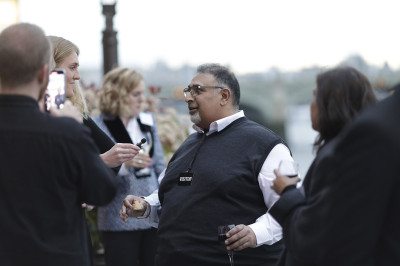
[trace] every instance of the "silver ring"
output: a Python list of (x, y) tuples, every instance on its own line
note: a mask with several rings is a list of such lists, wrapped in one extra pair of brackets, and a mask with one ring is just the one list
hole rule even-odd
[(138, 161), (139, 164), (142, 164), (143, 162), (140, 158)]

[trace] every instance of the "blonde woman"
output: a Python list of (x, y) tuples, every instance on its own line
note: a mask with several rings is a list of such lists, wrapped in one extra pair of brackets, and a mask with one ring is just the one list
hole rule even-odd
[(92, 137), (98, 147), (101, 154), (100, 156), (107, 166), (111, 167), (117, 174), (122, 163), (135, 157), (140, 149), (135, 145), (128, 143), (119, 143), (115, 144), (101, 129), (100, 130), (89, 116), (87, 107), (84, 96), (79, 83), (80, 78), (79, 67), (79, 48), (72, 42), (61, 37), (55, 36), (48, 36), (49, 41), (52, 43), (53, 55), (53, 67), (65, 69), (66, 75), (66, 98), (71, 101), (74, 106), (79, 110), (82, 115), (84, 124), (90, 128), (92, 133)]
[(143, 146), (143, 151), (133, 159), (124, 163), (119, 173), (119, 183), (117, 195), (111, 203), (98, 209), (98, 228), (102, 233), (102, 238), (105, 249), (106, 265), (130, 266), (138, 265), (145, 266), (154, 266), (154, 259), (156, 251), (156, 230), (145, 221), (134, 218), (125, 224), (119, 217), (120, 204), (127, 194), (142, 195), (148, 195), (158, 188), (158, 177), (165, 167), (162, 148), (153, 114), (149, 112), (141, 112), (144, 101), (145, 84), (142, 75), (134, 70), (127, 68), (116, 68), (106, 74), (103, 81), (99, 102), (100, 115), (93, 118), (96, 123), (113, 139), (117, 142), (127, 142), (136, 143), (145, 137), (147, 141)]
[[(122, 163), (133, 158), (137, 155), (140, 148), (130, 143), (114, 143), (93, 121), (89, 116), (84, 96), (79, 84), (80, 77), (79, 68), (79, 48), (72, 42), (61, 37), (53, 36), (46, 36), (52, 45), (52, 57), (53, 61), (51, 67), (61, 68), (65, 70), (66, 76), (66, 97), (78, 110), (82, 116), (84, 125), (90, 128), (92, 138), (99, 150), (100, 156), (105, 164), (111, 168), (117, 174)], [(87, 228), (88, 242), (89, 250), (92, 250), (92, 244), (88, 226)], [(91, 210), (94, 206), (89, 206), (82, 202), (82, 207)], [(93, 253), (90, 259), (93, 266)]]

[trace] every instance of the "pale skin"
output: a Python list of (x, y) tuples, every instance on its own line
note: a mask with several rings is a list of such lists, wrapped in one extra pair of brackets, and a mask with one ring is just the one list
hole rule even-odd
[[(210, 124), (214, 121), (234, 114), (238, 112), (237, 107), (232, 104), (231, 91), (227, 88), (221, 89), (204, 89), (196, 96), (192, 96), (189, 92), (185, 100), (188, 105), (189, 112), (192, 121), (198, 126), (204, 129), (209, 129)], [(227, 233), (226, 245), (228, 250), (234, 250), (239, 251), (248, 248), (255, 248), (257, 245), (256, 235), (249, 226), (242, 224), (237, 225)], [(138, 217), (143, 215), (149, 205), (144, 199), (133, 195), (128, 195), (124, 200), (120, 212), (120, 218), (126, 223), (129, 217)], [(216, 86), (216, 82), (214, 76), (210, 74), (196, 74), (189, 85)], [(142, 209), (138, 210), (134, 210), (132, 205), (136, 201), (142, 203)]]
[(130, 143), (116, 143), (111, 149), (104, 153), (100, 155), (100, 156), (105, 164), (110, 167), (116, 167), (129, 160), (139, 155), (140, 148), (137, 146)]
[(55, 67), (64, 69), (66, 74), (66, 96), (67, 98), (71, 98), (74, 94), (74, 92), (75, 82), (80, 80), (79, 65), (79, 61), (78, 56), (76, 52), (72, 52), (72, 53), (63, 59), (63, 60)]
[[(111, 149), (104, 153), (100, 155), (104, 163), (111, 168), (116, 167), (129, 160), (133, 159), (139, 152), (140, 148), (135, 145), (128, 143), (116, 143)], [(64, 69), (66, 74), (66, 97), (71, 98), (74, 94), (75, 82), (80, 80), (79, 65), (79, 60), (78, 56), (74, 51), (63, 60), (55, 67)]]
[(150, 166), (152, 162), (152, 161), (151, 157), (148, 154), (140, 152), (135, 156), (135, 158), (131, 160), (125, 162), (125, 167), (130, 168), (130, 167), (139, 168), (145, 168)]

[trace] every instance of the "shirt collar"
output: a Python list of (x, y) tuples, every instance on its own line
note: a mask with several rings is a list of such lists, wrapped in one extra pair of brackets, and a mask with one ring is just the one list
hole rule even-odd
[(26, 95), (22, 95), (4, 94), (0, 94), (0, 105), (3, 106), (13, 106), (28, 107), (32, 107), (39, 110), (39, 106), (38, 101), (31, 97)]
[[(242, 117), (244, 117), (244, 113), (243, 110), (241, 110), (236, 113), (232, 115), (228, 116), (213, 122), (210, 125), (209, 131), (205, 134), (208, 135), (209, 135), (213, 133), (221, 131), (225, 128), (230, 124), (236, 120)], [(200, 133), (204, 133), (204, 129), (201, 128), (195, 125), (193, 125), (193, 129)]]

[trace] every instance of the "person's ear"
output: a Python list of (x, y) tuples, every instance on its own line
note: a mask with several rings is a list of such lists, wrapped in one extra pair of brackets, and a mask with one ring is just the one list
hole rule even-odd
[(43, 97), (47, 88), (47, 87), (49, 80), (49, 74), (50, 74), (49, 70), (49, 66), (50, 65), (46, 64), (42, 66), (37, 75), (37, 80), (39, 84), (40, 88), (40, 90), (38, 100), (40, 101)]
[(48, 64), (44, 64), (39, 71), (38, 76), (37, 76), (39, 84), (44, 85), (45, 85), (46, 88), (48, 83), (50, 71), (49, 70), (49, 66)]
[(224, 88), (220, 91), (221, 97), (221, 105), (226, 105), (229, 101), (229, 100), (231, 97), (231, 92), (228, 88)]

